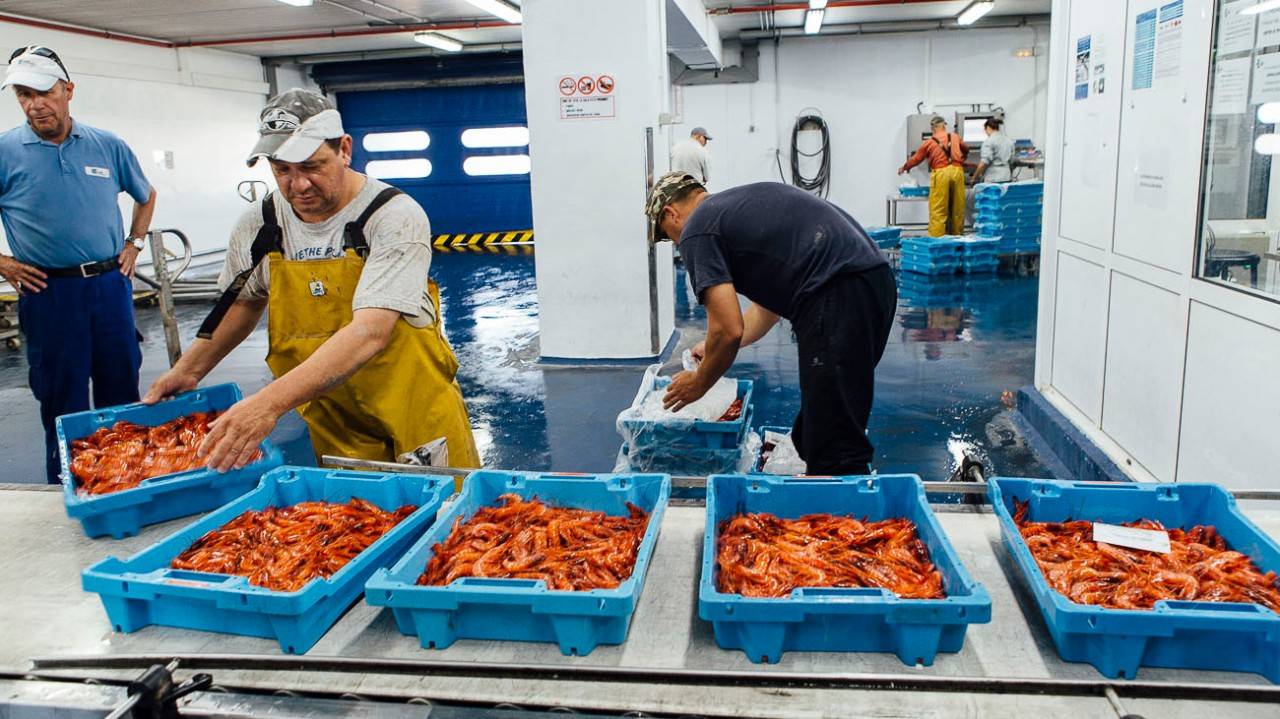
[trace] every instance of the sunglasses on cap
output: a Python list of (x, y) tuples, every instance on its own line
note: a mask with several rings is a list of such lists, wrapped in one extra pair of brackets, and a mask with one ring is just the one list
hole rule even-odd
[(62, 71), (65, 77), (69, 78), (69, 72), (57, 54), (52, 50), (47, 47), (36, 45), (17, 48), (9, 57), (9, 62), (12, 63), (15, 59), (24, 54), (32, 54), (50, 59), (57, 64)]

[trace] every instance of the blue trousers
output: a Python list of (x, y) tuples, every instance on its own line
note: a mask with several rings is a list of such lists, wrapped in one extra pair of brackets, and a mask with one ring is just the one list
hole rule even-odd
[(90, 409), (90, 386), (92, 382), (93, 406), (99, 408), (139, 401), (140, 335), (135, 326), (131, 281), (119, 272), (108, 272), (91, 278), (50, 278), (46, 290), (21, 296), (18, 307), (20, 327), (25, 338), (29, 368), (29, 384), (38, 402), (46, 437), (46, 476), (49, 483), (59, 483), (60, 465), (55, 420), (62, 415)]

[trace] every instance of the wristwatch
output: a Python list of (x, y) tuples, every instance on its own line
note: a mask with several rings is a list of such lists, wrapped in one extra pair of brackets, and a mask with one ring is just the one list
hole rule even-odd
[(125, 240), (140, 252), (145, 248), (145, 236), (130, 236)]

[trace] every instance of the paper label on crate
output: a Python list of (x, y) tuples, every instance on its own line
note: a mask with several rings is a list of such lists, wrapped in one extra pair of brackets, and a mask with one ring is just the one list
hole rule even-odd
[(1168, 532), (1159, 530), (1151, 530), (1127, 527), (1095, 522), (1093, 526), (1093, 541), (1142, 550), (1160, 553), (1169, 553), (1171, 549)]

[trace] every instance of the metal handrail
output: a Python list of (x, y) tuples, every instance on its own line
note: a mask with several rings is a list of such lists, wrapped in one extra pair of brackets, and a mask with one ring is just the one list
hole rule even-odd
[[(149, 233), (171, 234), (177, 237), (183, 246), (182, 258), (176, 266), (170, 266), (168, 270), (170, 283), (176, 282), (191, 264), (193, 256), (193, 250), (189, 239), (181, 230), (174, 228), (150, 230)], [(161, 283), (152, 275), (148, 275), (140, 270), (135, 270), (135, 277), (142, 282), (159, 291)]]

